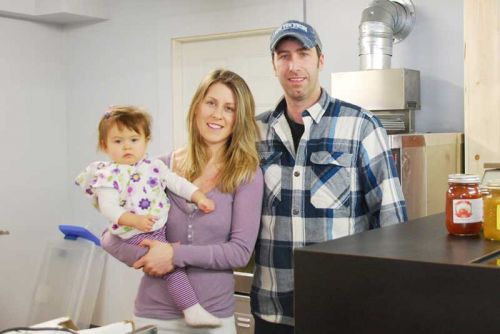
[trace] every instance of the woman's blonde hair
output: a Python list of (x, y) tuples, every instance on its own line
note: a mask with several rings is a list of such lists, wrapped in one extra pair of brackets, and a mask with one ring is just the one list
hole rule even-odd
[(255, 104), (252, 93), (244, 80), (237, 74), (231, 71), (222, 69), (216, 69), (208, 74), (201, 82), (192, 99), (187, 119), (188, 125), (188, 141), (187, 156), (181, 168), (188, 180), (192, 181), (201, 175), (202, 171), (208, 160), (208, 154), (207, 147), (196, 125), (196, 114), (210, 87), (217, 83), (223, 84), (231, 90), (235, 99), (236, 117), (231, 136), (227, 142), (223, 156), (222, 166), (218, 178), (217, 186), (220, 191), (233, 193), (239, 185), (252, 179), (259, 165), (259, 160), (256, 145), (258, 134), (255, 119)]
[(116, 125), (120, 131), (125, 127), (130, 130), (132, 130), (139, 134), (143, 134), (148, 142), (151, 137), (151, 118), (149, 114), (140, 108), (132, 105), (115, 105), (110, 107), (109, 107), (100, 120), (98, 127), (98, 149), (103, 151), (106, 147), (106, 142), (108, 134), (111, 128)]

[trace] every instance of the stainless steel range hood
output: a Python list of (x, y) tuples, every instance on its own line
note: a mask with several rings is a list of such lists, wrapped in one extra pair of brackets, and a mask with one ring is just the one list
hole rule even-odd
[(388, 133), (410, 133), (414, 132), (414, 111), (420, 109), (420, 72), (416, 70), (406, 69), (382, 69), (378, 70), (370, 70), (347, 72), (333, 73), (331, 76), (331, 95), (336, 98), (355, 104), (373, 112), (381, 121)]

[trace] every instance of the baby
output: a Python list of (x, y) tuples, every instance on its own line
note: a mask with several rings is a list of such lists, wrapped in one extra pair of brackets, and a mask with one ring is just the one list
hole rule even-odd
[[(74, 181), (92, 198), (94, 206), (110, 221), (110, 232), (119, 236), (131, 244), (138, 245), (143, 239), (151, 239), (166, 242), (163, 226), (166, 222), (170, 205), (164, 189), (195, 203), (201, 211), (208, 213), (214, 210), (214, 203), (192, 183), (174, 173), (160, 160), (147, 158), (146, 153), (150, 137), (151, 118), (148, 114), (134, 106), (113, 106), (104, 115), (100, 121), (98, 129), (99, 135), (98, 148), (110, 158), (111, 162), (93, 162)], [(221, 320), (208, 312), (201, 306), (184, 270), (178, 269), (163, 277), (169, 292), (177, 305), (182, 311), (187, 324), (194, 327), (216, 327), (221, 325)]]

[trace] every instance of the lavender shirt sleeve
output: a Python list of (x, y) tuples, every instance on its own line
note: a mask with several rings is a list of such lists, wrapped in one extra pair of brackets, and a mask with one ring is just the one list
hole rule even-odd
[(228, 241), (220, 244), (204, 245), (190, 245), (174, 244), (174, 265), (178, 267), (193, 266), (207, 269), (224, 270), (245, 266), (248, 262), (253, 251), (259, 230), (261, 215), (261, 210), (263, 191), (263, 177), (261, 169), (258, 168), (253, 180), (240, 186), (237, 190), (234, 196), (231, 226), (231, 231)]
[(119, 237), (110, 233), (109, 231), (105, 231), (101, 237), (101, 244), (102, 248), (115, 258), (131, 267), (135, 261), (136, 261), (146, 254), (149, 249), (147, 248), (129, 244), (125, 243), (125, 241)]

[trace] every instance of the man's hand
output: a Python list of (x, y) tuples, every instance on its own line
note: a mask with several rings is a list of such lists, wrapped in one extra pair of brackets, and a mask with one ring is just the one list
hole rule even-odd
[(148, 253), (135, 262), (133, 266), (136, 269), (142, 268), (145, 273), (151, 276), (160, 277), (170, 272), (174, 269), (173, 264), (173, 247), (169, 244), (158, 241), (145, 239), (141, 242), (140, 246), (146, 247), (150, 248), (149, 249)]

